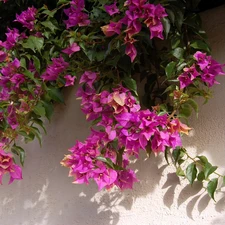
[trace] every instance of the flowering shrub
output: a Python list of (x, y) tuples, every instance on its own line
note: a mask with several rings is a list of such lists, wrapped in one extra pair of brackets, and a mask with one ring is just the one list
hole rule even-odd
[[(31, 5), (25, 10), (15, 15), (14, 23), (21, 26), (7, 28), (5, 39), (0, 42), (0, 121), (0, 182), (5, 172), (10, 174), (10, 183), (15, 179), (22, 179), (21, 167), (15, 162), (24, 164), (25, 152), (18, 144), (18, 137), (22, 136), (26, 142), (31, 141), (37, 138), (41, 144), (41, 128), (46, 132), (43, 121), (44, 116), (50, 120), (55, 102), (63, 102), (62, 88), (73, 85), (79, 79), (80, 86), (77, 92), (77, 97), (81, 99), (81, 108), (87, 119), (92, 124), (90, 134), (84, 142), (76, 141), (75, 145), (69, 149), (70, 153), (62, 160), (61, 164), (70, 169), (69, 175), (73, 177), (75, 183), (88, 183), (91, 179), (97, 183), (99, 190), (116, 186), (122, 190), (132, 188), (134, 183), (138, 181), (135, 172), (129, 166), (133, 158), (139, 158), (139, 151), (146, 151), (148, 156), (153, 152), (157, 154), (163, 153), (167, 162), (175, 165), (177, 175), (188, 179), (191, 184), (197, 180), (203, 182), (210, 196), (214, 199), (214, 194), (217, 188), (219, 179), (225, 180), (223, 176), (214, 171), (218, 168), (210, 164), (205, 156), (191, 157), (182, 145), (182, 134), (188, 135), (190, 128), (185, 124), (192, 111), (198, 112), (198, 106), (195, 100), (199, 96), (208, 99), (210, 95), (210, 87), (218, 83), (215, 78), (219, 75), (224, 75), (222, 64), (212, 59), (205, 35), (201, 28), (199, 16), (193, 12), (195, 4), (190, 4), (183, 1), (157, 1), (137, 0), (118, 1), (100, 0), (59, 0), (56, 7), (50, 11), (47, 5), (37, 8)], [(144, 93), (137, 93), (137, 83), (144, 86)], [(11, 4), (9, 0), (0, 2), (5, 5)]]

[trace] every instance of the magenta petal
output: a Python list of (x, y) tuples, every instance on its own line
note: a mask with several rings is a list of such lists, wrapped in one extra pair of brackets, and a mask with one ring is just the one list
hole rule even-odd
[(20, 180), (22, 179), (22, 171), (21, 167), (17, 165), (13, 165), (11, 168), (10, 175), (10, 179), (9, 184), (11, 184), (15, 179)]

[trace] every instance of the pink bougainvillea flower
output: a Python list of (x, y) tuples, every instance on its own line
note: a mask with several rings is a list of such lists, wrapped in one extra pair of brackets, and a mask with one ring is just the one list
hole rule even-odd
[(107, 13), (111, 16), (115, 14), (118, 14), (120, 12), (116, 5), (117, 4), (116, 0), (113, 4), (109, 5), (105, 5), (104, 7)]
[(122, 23), (120, 22), (115, 22), (111, 21), (110, 24), (106, 25), (101, 27), (101, 29), (106, 36), (109, 37), (114, 35), (115, 34), (119, 34), (121, 33)]
[(155, 26), (151, 26), (150, 29), (150, 34), (151, 32), (150, 39), (154, 39), (152, 38), (156, 37), (163, 40), (164, 39), (163, 34), (163, 25), (160, 23), (156, 24)]
[(216, 81), (215, 76), (217, 75), (210, 73), (211, 72), (207, 69), (204, 69), (202, 75), (201, 73), (201, 78), (203, 82), (207, 83), (209, 86), (210, 87), (211, 87), (215, 84), (219, 84), (220, 83)]
[(161, 20), (162, 18), (167, 16), (167, 13), (165, 12), (165, 8), (163, 7), (159, 4), (155, 6), (156, 5), (150, 4), (146, 4), (144, 7), (144, 16), (145, 20), (144, 22), (146, 25), (150, 30), (151, 36), (150, 34), (150, 39), (157, 37), (161, 39), (165, 39), (163, 37), (163, 26)]
[(124, 4), (124, 6), (135, 6), (137, 8), (142, 8), (144, 4), (145, 4), (147, 0), (127, 0)]
[(6, 153), (2, 148), (1, 146), (0, 153), (0, 168), (6, 170), (11, 168), (9, 167), (11, 167), (13, 163), (12, 154), (10, 153)]
[(198, 76), (200, 75), (198, 71), (196, 69), (196, 65), (195, 64), (193, 65), (192, 66), (188, 68), (184, 68), (183, 70), (191, 79), (192, 80), (193, 80)]
[(193, 128), (188, 127), (187, 125), (182, 123), (179, 119), (177, 119), (177, 118), (173, 120), (168, 123), (169, 129), (171, 133), (180, 132), (178, 133), (183, 133), (187, 135), (188, 135), (189, 131)]
[(61, 51), (69, 55), (70, 58), (72, 54), (76, 52), (80, 51), (80, 46), (77, 45), (77, 43), (74, 43), (72, 44), (67, 48)]
[(192, 83), (192, 81), (190, 77), (189, 77), (187, 73), (185, 73), (181, 74), (178, 78), (178, 79), (180, 83), (180, 89), (182, 89), (186, 87)]
[(82, 76), (81, 75), (80, 82), (79, 81), (80, 85), (82, 83), (87, 83), (91, 88), (93, 84), (96, 79), (97, 75), (95, 72), (87, 71), (86, 70)]
[(13, 105), (9, 105), (7, 111), (8, 112), (7, 121), (13, 130), (15, 130), (19, 125), (18, 120), (17, 122), (16, 110), (14, 106)]
[(60, 74), (61, 73), (65, 71), (69, 65), (69, 63), (68, 63), (64, 60), (62, 56), (58, 57), (60, 58), (52, 58), (52, 64), (48, 66), (46, 70), (41, 76), (41, 78), (45, 81), (52, 81), (57, 80), (57, 79)]
[[(0, 93), (0, 100), (5, 101), (9, 100), (10, 96), (9, 91), (5, 88), (3, 88)], [(1, 85), (1, 81), (0, 83)]]
[(25, 79), (24, 75), (22, 74), (17, 73), (13, 75), (10, 79), (10, 81), (14, 84), (16, 88), (19, 88), (20, 84), (24, 83)]
[(181, 147), (182, 145), (181, 139), (179, 133), (177, 132), (175, 133), (174, 133), (169, 136), (169, 140), (168, 143), (169, 141), (169, 146), (173, 149), (175, 149), (177, 147)]
[(74, 76), (69, 75), (65, 75), (64, 77), (66, 80), (65, 87), (69, 86), (73, 86), (76, 79), (76, 77)]
[(0, 146), (0, 184), (2, 184), (2, 179), (4, 174), (9, 173), (10, 177), (9, 184), (13, 182), (15, 179), (20, 180), (22, 179), (22, 172), (21, 167), (17, 165), (13, 162), (13, 158), (11, 153), (6, 153)]
[(199, 51), (197, 51), (194, 55), (194, 57), (197, 61), (197, 63), (202, 71), (204, 69), (209, 65), (209, 61), (207, 56), (206, 53), (203, 53)]
[(8, 63), (6, 66), (1, 69), (1, 73), (5, 76), (9, 76), (9, 77), (13, 76), (13, 74), (17, 73), (17, 71), (20, 66), (20, 62), (16, 57), (13, 62)]
[(162, 5), (158, 4), (155, 6), (154, 15), (158, 18), (162, 18), (168, 16), (168, 14), (167, 14), (165, 9)]
[(116, 171), (112, 169), (106, 168), (104, 164), (100, 163), (101, 167), (97, 168), (98, 169), (93, 170), (93, 178), (97, 184), (99, 189), (100, 190), (109, 185), (113, 184), (117, 178), (117, 173)]
[(20, 15), (16, 14), (16, 18), (15, 22), (16, 21), (22, 24), (22, 25), (30, 30), (33, 30), (34, 29), (34, 25), (35, 17), (37, 13), (37, 9), (32, 6), (33, 7), (28, 7), (28, 9), (27, 10), (22, 12)]
[(85, 6), (85, 4), (84, 0), (73, 0), (69, 3), (72, 5), (78, 9), (79, 9), (83, 10)]
[(151, 144), (152, 150), (155, 152), (164, 152), (167, 146), (168, 148), (169, 144), (169, 133), (165, 131), (156, 131), (154, 134)]
[(111, 126), (107, 126), (105, 129), (105, 130), (108, 135), (108, 139), (111, 141), (115, 139), (116, 137), (116, 132), (117, 131), (113, 130)]
[(128, 54), (129, 58), (130, 56), (131, 62), (133, 62), (137, 55), (137, 51), (134, 45), (129, 43), (126, 45), (126, 49), (125, 52), (127, 56)]
[(0, 51), (0, 62), (6, 61), (5, 60), (7, 56), (7, 53), (3, 51)]
[(22, 171), (21, 167), (15, 164), (14, 163), (11, 167), (9, 172), (10, 176), (9, 184), (11, 184), (15, 179), (20, 180), (22, 179)]
[(138, 181), (135, 174), (133, 170), (129, 169), (128, 170), (124, 170), (119, 172), (118, 175), (118, 177), (115, 183), (121, 190), (128, 189), (132, 189), (133, 187), (134, 182), (138, 182)]
[(68, 16), (68, 20), (64, 20), (64, 22), (66, 25), (67, 29), (71, 28), (69, 27), (80, 26), (86, 26), (90, 24), (90, 19), (89, 21), (88, 16), (86, 13), (82, 12), (82, 9), (78, 8), (74, 8), (76, 7), (72, 6), (69, 8), (64, 10), (64, 13)]
[(8, 50), (12, 49), (15, 45), (20, 35), (18, 29), (15, 28), (11, 29), (10, 28), (6, 29), (9, 31), (6, 34), (7, 37), (5, 42), (1, 42), (3, 43), (1, 44), (4, 48)]
[(133, 35), (134, 35), (139, 33), (141, 30), (142, 26), (139, 20), (137, 19), (129, 23), (127, 29), (125, 31), (127, 34), (130, 39)]

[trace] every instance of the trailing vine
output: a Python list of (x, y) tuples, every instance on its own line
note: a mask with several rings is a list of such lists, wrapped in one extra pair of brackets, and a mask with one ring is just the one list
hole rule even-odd
[[(37, 138), (41, 145), (41, 134), (46, 131), (43, 118), (50, 120), (56, 102), (64, 103), (61, 89), (79, 82), (80, 86), (76, 96), (81, 99), (81, 109), (91, 124), (90, 134), (84, 142), (76, 141), (75, 145), (69, 149), (71, 153), (62, 160), (61, 164), (70, 169), (69, 175), (73, 177), (75, 183), (88, 183), (92, 178), (97, 184), (99, 189), (117, 187), (123, 190), (131, 188), (138, 179), (129, 165), (131, 160), (139, 157), (140, 151), (146, 151), (147, 155), (163, 153), (168, 164), (174, 164), (178, 176), (185, 178), (192, 184), (197, 180), (203, 183), (209, 195), (213, 200), (215, 191), (220, 188), (217, 182), (222, 179), (225, 185), (225, 177), (217, 172), (217, 167), (211, 164), (205, 156), (191, 156), (183, 146), (181, 136), (189, 134), (188, 118), (193, 112), (198, 114), (197, 98), (202, 97), (207, 102), (211, 94), (211, 87), (218, 83), (216, 79), (218, 75), (224, 75), (223, 66), (212, 58), (205, 32), (202, 30), (200, 18), (196, 11), (199, 1), (171, 0), (130, 0), (124, 1), (98, 0), (60, 0), (54, 6), (46, 1), (44, 6), (30, 5), (29, 1), (0, 1), (0, 7), (30, 6), (15, 15), (14, 22), (9, 23), (5, 38), (0, 43), (0, 182), (4, 174), (9, 173), (11, 181), (22, 179), (22, 170), (18, 163), (23, 166), (25, 158), (25, 151), (19, 144), (19, 137), (23, 137), (26, 143)], [(140, 93), (137, 89), (137, 84), (144, 88)]]

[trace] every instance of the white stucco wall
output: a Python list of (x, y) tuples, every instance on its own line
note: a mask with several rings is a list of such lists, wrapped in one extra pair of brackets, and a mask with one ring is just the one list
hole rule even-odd
[[(52, 124), (48, 124), (48, 135), (43, 138), (43, 145), (41, 149), (37, 142), (26, 145), (27, 153), (27, 158), (23, 172), (24, 179), (8, 186), (6, 178), (0, 192), (0, 225), (128, 225), (180, 225), (184, 224), (195, 225), (225, 225), (225, 193), (216, 194), (217, 201), (216, 205), (198, 185), (191, 187), (184, 181), (179, 182), (172, 167), (166, 167), (162, 157), (153, 157), (147, 160), (140, 160), (135, 164), (139, 171), (137, 175), (140, 181), (132, 191), (112, 192), (103, 191), (98, 193), (95, 183), (88, 186), (71, 184), (71, 179), (67, 177), (68, 169), (61, 167), (59, 163), (69, 147), (74, 144), (76, 139), (85, 139), (88, 126), (85, 121), (84, 116), (80, 111), (79, 104), (75, 99), (73, 89), (67, 89), (66, 94), (66, 106), (61, 105), (56, 107), (56, 111), (52, 120)], [(185, 139), (185, 144), (192, 153), (207, 154), (213, 164), (220, 166), (221, 172), (225, 172), (225, 96), (225, 77), (220, 77), (221, 85), (217, 85), (214, 89), (214, 98), (206, 105), (202, 105), (198, 120), (193, 117), (191, 124), (195, 130), (193, 136)], [(203, 13), (204, 26), (209, 36), (209, 40), (213, 49), (213, 56), (219, 61), (225, 64), (225, 6)]]

